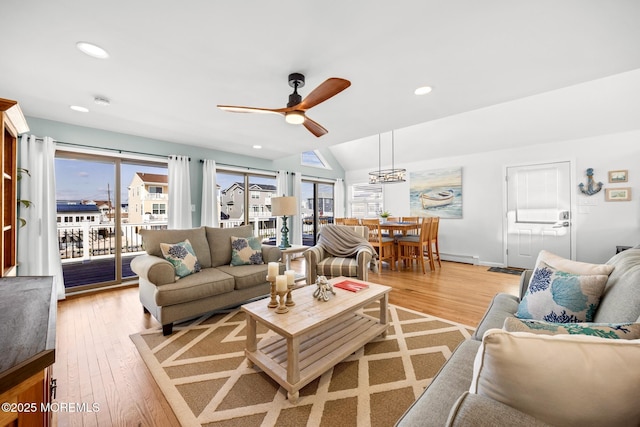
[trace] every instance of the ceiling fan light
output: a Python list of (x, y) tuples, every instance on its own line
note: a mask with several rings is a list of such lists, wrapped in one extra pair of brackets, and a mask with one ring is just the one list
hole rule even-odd
[(302, 111), (292, 111), (285, 114), (285, 121), (290, 124), (301, 124), (305, 121), (305, 117)]

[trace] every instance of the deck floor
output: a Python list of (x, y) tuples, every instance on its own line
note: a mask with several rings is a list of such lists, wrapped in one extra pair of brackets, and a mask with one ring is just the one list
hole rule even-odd
[[(82, 262), (64, 263), (62, 264), (65, 288), (69, 288), (105, 282), (110, 282), (115, 280), (115, 258), (111, 258), (93, 259), (89, 261)], [(130, 268), (130, 262), (135, 256), (122, 257), (122, 273), (124, 279), (137, 276)]]

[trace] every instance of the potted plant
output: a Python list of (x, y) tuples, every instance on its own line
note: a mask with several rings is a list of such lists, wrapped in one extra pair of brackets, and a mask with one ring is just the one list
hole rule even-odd
[[(25, 175), (30, 176), (29, 170), (22, 168), (17, 168), (17, 179), (19, 182), (22, 178), (22, 174), (27, 174)], [(19, 207), (21, 206), (25, 208), (29, 208), (32, 204), (32, 202), (28, 200), (22, 199), (18, 199), (17, 202)], [(18, 219), (21, 225), (20, 226), (22, 227), (26, 225), (26, 221), (24, 218), (20, 217)]]
[(385, 210), (386, 211), (381, 212), (380, 215), (381, 218), (386, 221), (387, 218), (392, 215), (391, 213)]

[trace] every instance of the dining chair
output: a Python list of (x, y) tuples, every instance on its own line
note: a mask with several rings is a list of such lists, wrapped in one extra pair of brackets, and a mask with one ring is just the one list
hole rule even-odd
[(399, 222), (400, 220), (400, 218), (398, 217), (394, 217), (390, 216), (385, 219), (386, 222)]
[(438, 237), (439, 233), (439, 223), (440, 217), (434, 216), (432, 221), (431, 230), (430, 256), (431, 259), (436, 258), (440, 268), (442, 266), (440, 257), (439, 248), (439, 241)]
[(389, 264), (391, 270), (394, 270), (395, 260), (395, 239), (392, 237), (388, 237), (383, 235), (379, 219), (362, 219), (361, 224), (369, 228), (369, 241), (378, 253), (378, 259), (380, 262), (387, 261)]
[[(402, 217), (402, 222), (409, 223), (420, 223), (420, 217), (416, 216), (408, 216), (406, 217)], [(419, 231), (420, 230), (411, 230), (413, 231), (408, 231), (407, 234), (414, 235), (418, 235)]]
[(431, 216), (422, 219), (420, 231), (418, 235), (409, 235), (397, 238), (398, 250), (398, 265), (402, 264), (407, 265), (407, 260), (412, 266), (414, 260), (419, 262), (424, 275), (426, 274), (425, 263), (425, 251), (428, 258), (431, 272), (436, 269), (433, 260), (433, 256), (431, 252), (431, 235), (433, 228), (432, 224), (433, 220)]
[(343, 218), (339, 217), (334, 219), (334, 224), (339, 225), (345, 225), (345, 222), (344, 222), (346, 218)]
[(352, 226), (356, 226), (360, 225), (360, 220), (357, 218), (344, 218), (344, 222), (343, 225)]

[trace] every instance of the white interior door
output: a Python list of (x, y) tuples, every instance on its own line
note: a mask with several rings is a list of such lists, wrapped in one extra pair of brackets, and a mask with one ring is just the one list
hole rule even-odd
[(507, 265), (511, 267), (533, 268), (539, 251), (544, 249), (569, 259), (572, 257), (571, 231), (572, 223), (571, 200), (571, 166), (569, 161), (507, 168)]

